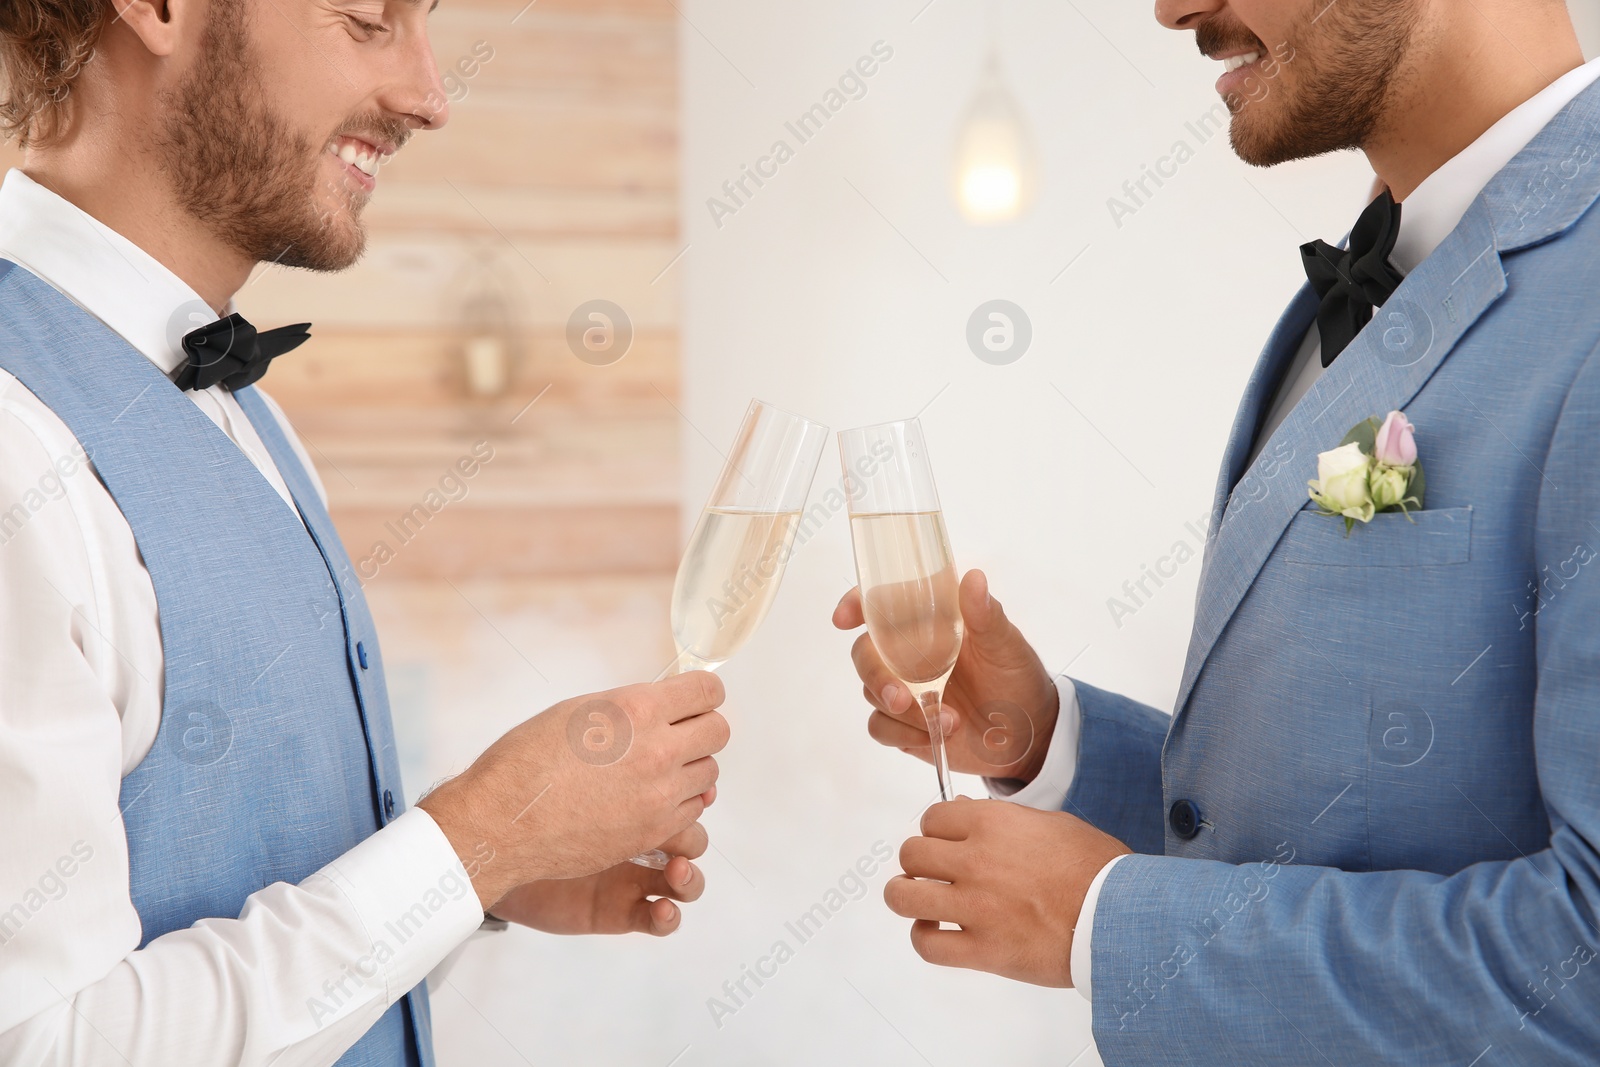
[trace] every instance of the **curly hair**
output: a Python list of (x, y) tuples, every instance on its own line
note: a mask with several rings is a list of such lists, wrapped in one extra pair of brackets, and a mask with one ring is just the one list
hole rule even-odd
[(0, 82), (4, 82), (0, 103), (0, 132), (7, 138), (17, 137), (23, 145), (45, 142), (62, 130), (72, 86), (93, 54), (95, 45), (113, 9), (108, 0), (0, 0)]

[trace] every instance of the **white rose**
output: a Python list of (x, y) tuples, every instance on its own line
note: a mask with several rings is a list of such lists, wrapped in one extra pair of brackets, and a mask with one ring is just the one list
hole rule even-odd
[(1375, 509), (1370, 493), (1368, 479), (1371, 461), (1355, 442), (1318, 454), (1318, 480), (1311, 484), (1313, 499), (1329, 511), (1365, 522), (1370, 519)]

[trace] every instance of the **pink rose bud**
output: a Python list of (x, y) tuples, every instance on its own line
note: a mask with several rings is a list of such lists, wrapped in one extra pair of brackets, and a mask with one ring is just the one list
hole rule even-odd
[(1389, 413), (1376, 435), (1374, 453), (1376, 461), (1392, 466), (1413, 466), (1417, 459), (1417, 450), (1414, 438), (1414, 427), (1402, 412), (1396, 410)]

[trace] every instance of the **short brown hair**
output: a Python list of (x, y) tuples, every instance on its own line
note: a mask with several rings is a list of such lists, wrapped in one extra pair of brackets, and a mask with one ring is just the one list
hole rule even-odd
[(64, 122), (70, 90), (88, 60), (113, 8), (107, 0), (0, 0), (0, 77), (5, 88), (0, 103), (0, 131), (7, 137), (18, 137), (23, 145), (44, 141), (59, 133)]

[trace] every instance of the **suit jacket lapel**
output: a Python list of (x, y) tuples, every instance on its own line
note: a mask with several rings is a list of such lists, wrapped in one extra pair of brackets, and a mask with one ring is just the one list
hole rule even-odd
[[(1316, 454), (1333, 447), (1351, 425), (1405, 406), (1430, 378), (1480, 316), (1507, 290), (1507, 280), (1500, 256), (1536, 245), (1571, 228), (1600, 196), (1600, 82), (1577, 96), (1489, 183), (1448, 238), (1414, 271), (1275, 431), (1253, 464), (1238, 476), (1277, 370), (1309, 325), (1315, 306), (1306, 289), (1299, 293), (1274, 332), (1236, 418), (1218, 485), (1197, 603), (1197, 614), (1175, 711), (1181, 717), (1208, 656), (1293, 516), (1308, 505), (1305, 483), (1316, 475)], [(1236, 483), (1249, 486), (1249, 493), (1230, 492)]]
[[(1232, 493), (1213, 528), (1202, 576), (1195, 623), (1176, 709), (1181, 715), (1206, 659), (1289, 522), (1308, 504), (1307, 481), (1316, 476), (1316, 454), (1334, 447), (1349, 428), (1367, 418), (1403, 408), (1442, 363), (1466, 331), (1505, 290), (1506, 284), (1488, 205), (1481, 197), (1446, 241), (1402, 285), (1285, 419), (1238, 482), (1251, 490)], [(1254, 415), (1263, 399), (1242, 408), (1225, 459), (1224, 479), (1248, 454), (1256, 423)]]
[(1230, 495), (1241, 477), (1265, 409), (1272, 401), (1277, 387), (1315, 318), (1319, 300), (1308, 283), (1297, 292), (1275, 326), (1249, 379), (1228, 439), (1214, 492), (1207, 539), (1207, 557)]

